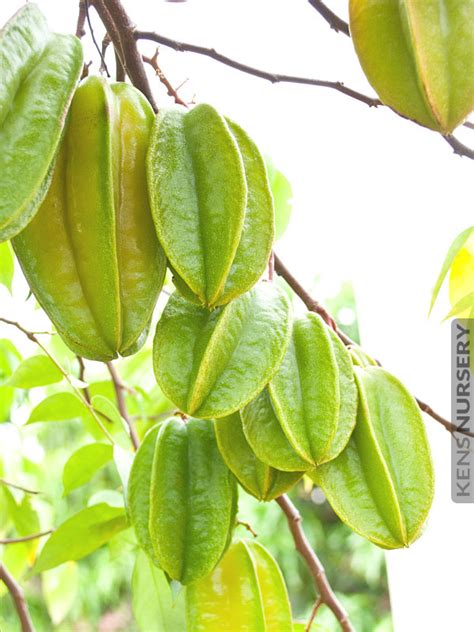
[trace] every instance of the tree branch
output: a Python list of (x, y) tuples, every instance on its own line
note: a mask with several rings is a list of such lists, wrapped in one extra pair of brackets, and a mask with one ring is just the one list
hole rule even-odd
[(120, 1), (121, 0), (90, 0), (98, 13), (114, 45), (116, 51), (120, 54), (125, 70), (134, 86), (140, 90), (149, 101), (155, 112), (159, 111), (158, 110), (141, 58), (134, 36), (134, 32), (135, 28)]
[(120, 414), (127, 424), (129, 429), (130, 437), (132, 443), (135, 450), (138, 450), (140, 443), (135, 427), (132, 420), (128, 414), (124, 393), (128, 389), (122, 381), (112, 361), (105, 363), (110, 374), (116, 395), (117, 404)]
[(344, 33), (346, 36), (350, 37), (349, 26), (346, 22), (329, 9), (321, 0), (308, 0), (311, 6), (323, 17), (333, 30)]
[(174, 88), (163, 72), (158, 64), (158, 59), (159, 49), (157, 48), (153, 56), (149, 57), (143, 55), (142, 58), (143, 62), (148, 64), (152, 67), (160, 81), (166, 88), (169, 96), (174, 98), (175, 103), (183, 106), (187, 108), (189, 107), (187, 103), (181, 99), (178, 93), (177, 89)]
[(338, 600), (327, 579), (324, 567), (309, 543), (301, 525), (302, 519), (298, 511), (286, 494), (276, 498), (276, 501), (284, 512), (295, 543), (296, 549), (304, 559), (312, 575), (320, 595), (319, 600), (323, 603), (328, 606), (338, 620), (341, 627), (344, 632), (356, 632), (351, 623), (345, 610)]
[[(274, 253), (275, 272), (284, 279), (295, 293), (303, 302), (309, 310), (319, 314), (330, 328), (331, 327), (346, 346), (357, 346), (355, 342), (339, 329), (334, 319), (328, 311), (317, 301), (313, 298), (289, 271), (278, 256)], [(474, 436), (474, 433), (457, 426), (434, 411), (429, 405), (418, 399), (416, 400), (420, 409), (446, 428), (452, 434), (456, 432), (469, 436)]]
[(21, 537), (16, 538), (0, 539), (0, 545), (7, 545), (12, 544), (21, 543), (34, 540), (43, 537), (52, 533), (55, 529), (50, 529), (45, 531)]
[(215, 49), (182, 42), (152, 32), (135, 30), (134, 35), (135, 39), (153, 41), (173, 49), (179, 52), (189, 52), (205, 56), (237, 70), (269, 81), (274, 84), (277, 83), (293, 83), (303, 85), (310, 85), (319, 87), (323, 87), (335, 90), (359, 101), (371, 107), (375, 107), (381, 104), (380, 100), (366, 95), (345, 86), (342, 82), (321, 80), (297, 76), (268, 72), (237, 61), (218, 52)]
[(6, 586), (11, 596), (15, 606), (21, 625), (22, 632), (34, 632), (33, 624), (29, 614), (28, 608), (22, 588), (8, 571), (4, 565), (0, 562), (0, 579)]

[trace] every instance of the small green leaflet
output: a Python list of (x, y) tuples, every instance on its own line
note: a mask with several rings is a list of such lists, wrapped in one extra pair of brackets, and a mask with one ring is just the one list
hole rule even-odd
[(124, 509), (110, 506), (104, 503), (100, 503), (83, 509), (68, 519), (57, 528), (48, 539), (41, 552), (33, 569), (33, 573), (38, 573), (55, 567), (67, 561), (78, 560), (88, 555), (106, 543), (117, 533), (128, 527)]
[(11, 294), (13, 276), (14, 274), (14, 262), (13, 253), (9, 242), (0, 243), (0, 284), (4, 285), (8, 290)]
[(0, 383), (2, 383), (10, 376), (21, 361), (21, 355), (11, 341), (7, 339), (0, 339)]
[(143, 551), (139, 550), (137, 556), (132, 578), (132, 603), (134, 615), (139, 628), (143, 632), (175, 632), (186, 629), (184, 599), (184, 590), (175, 598), (173, 594), (163, 571), (157, 568)]
[(458, 316), (462, 313), (468, 309), (474, 308), (474, 292), (471, 292), (465, 296), (456, 303), (449, 312), (443, 320), (445, 321), (452, 317)]
[(474, 226), (463, 231), (455, 238), (450, 247), (444, 261), (439, 275), (433, 290), (429, 313), (431, 313), (438, 296), (439, 292), (455, 258), (474, 231)]
[(67, 392), (60, 392), (47, 397), (43, 400), (33, 409), (27, 422), (29, 424), (38, 422), (63, 421), (80, 418), (86, 415), (90, 414), (88, 410), (78, 397), (71, 393)]
[(113, 453), (113, 449), (110, 444), (100, 443), (91, 443), (80, 448), (75, 452), (71, 456), (64, 466), (63, 475), (64, 496), (86, 483), (93, 477), (96, 472), (112, 459)]
[(44, 355), (38, 355), (27, 358), (21, 362), (7, 382), (7, 385), (27, 389), (51, 384), (59, 382), (63, 379), (63, 375), (59, 369), (50, 358)]
[(76, 563), (72, 561), (64, 564), (58, 567), (45, 572), (42, 576), (42, 591), (50, 618), (55, 626), (59, 625), (67, 615), (74, 603), (77, 592), (78, 584), (78, 567)]

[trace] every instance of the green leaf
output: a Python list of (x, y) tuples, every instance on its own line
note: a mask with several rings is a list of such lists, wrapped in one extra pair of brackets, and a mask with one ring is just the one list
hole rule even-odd
[(9, 378), (22, 359), (20, 354), (11, 341), (7, 339), (0, 339), (0, 382), (2, 382)]
[(20, 503), (17, 503), (13, 494), (8, 488), (4, 488), (4, 494), (7, 501), (9, 515), (14, 525), (16, 530), (20, 536), (24, 536), (36, 533), (40, 530), (40, 522), (38, 514), (34, 507), (33, 508), (31, 497), (27, 495), (24, 495)]
[(117, 408), (108, 398), (101, 395), (96, 395), (92, 397), (92, 404), (95, 410), (105, 415), (108, 419), (121, 426), (123, 422), (119, 412)]
[(471, 292), (465, 296), (456, 303), (442, 321), (445, 321), (450, 318), (457, 316), (467, 310), (474, 307), (474, 292)]
[(9, 242), (0, 243), (0, 284), (4, 285), (9, 291), (11, 294), (13, 276), (14, 274), (14, 262), (13, 253)]
[(276, 168), (271, 158), (267, 156), (265, 160), (271, 189), (273, 195), (275, 212), (275, 241), (279, 240), (285, 232), (288, 227), (293, 207), (292, 202), (293, 191), (290, 183), (283, 173)]
[(184, 592), (183, 590), (175, 601), (164, 572), (156, 567), (144, 552), (140, 550), (137, 555), (132, 578), (132, 603), (134, 615), (139, 628), (143, 632), (173, 632), (186, 629), (184, 602)]
[(4, 386), (0, 388), (0, 423), (6, 422), (10, 420), (10, 410), (14, 400), (14, 390), (12, 387)]
[(78, 587), (78, 567), (76, 563), (71, 561), (51, 570), (44, 572), (42, 576), (42, 591), (50, 618), (55, 626), (59, 625), (67, 615), (74, 603)]
[(112, 459), (113, 455), (113, 449), (110, 444), (98, 443), (93, 443), (81, 447), (74, 453), (71, 456), (64, 466), (63, 475), (64, 496), (86, 483), (93, 477), (96, 472)]
[(117, 471), (121, 480), (124, 492), (124, 498), (126, 499), (129, 476), (134, 460), (134, 455), (130, 450), (126, 450), (116, 444), (113, 449), (113, 457)]
[(463, 231), (455, 238), (450, 247), (444, 261), (439, 275), (433, 290), (429, 313), (431, 313), (440, 291), (441, 287), (448, 272), (455, 258), (466, 242), (474, 231), (474, 227), (470, 227)]
[(98, 491), (91, 496), (88, 501), (88, 507), (104, 503), (112, 507), (124, 508), (124, 498), (122, 493), (118, 491), (110, 489), (104, 489)]
[(111, 561), (122, 558), (125, 553), (133, 552), (135, 553), (138, 547), (137, 542), (133, 528), (130, 527), (119, 533), (110, 540), (108, 544), (109, 553)]
[(43, 400), (33, 409), (27, 422), (29, 424), (39, 422), (63, 421), (80, 418), (90, 414), (86, 407), (76, 395), (66, 392), (60, 392), (47, 397)]
[[(11, 341), (7, 339), (0, 339), (0, 384), (7, 380), (21, 360), (21, 355)], [(10, 420), (10, 410), (14, 400), (14, 388), (9, 386), (0, 386), (0, 423)]]
[(7, 385), (27, 389), (51, 384), (59, 382), (63, 379), (62, 373), (49, 357), (42, 355), (38, 355), (27, 358), (21, 362), (7, 382)]
[(117, 533), (128, 527), (124, 509), (110, 506), (104, 503), (100, 503), (83, 509), (62, 523), (46, 542), (33, 569), (34, 574), (56, 567), (67, 561), (82, 559), (106, 543)]

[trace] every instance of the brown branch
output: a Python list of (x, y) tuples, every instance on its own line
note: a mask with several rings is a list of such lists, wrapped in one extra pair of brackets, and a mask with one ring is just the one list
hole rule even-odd
[(345, 632), (356, 632), (351, 623), (345, 610), (338, 600), (327, 579), (324, 567), (309, 543), (301, 525), (302, 519), (298, 511), (286, 494), (276, 498), (276, 501), (284, 512), (295, 543), (296, 549), (304, 559), (312, 575), (319, 592), (319, 599), (323, 603), (331, 610), (339, 622), (341, 629)]
[(86, 7), (85, 0), (79, 0), (79, 10), (76, 28), (76, 35), (80, 40), (86, 33), (85, 29), (86, 11)]
[(0, 545), (6, 545), (26, 542), (34, 540), (43, 537), (52, 533), (55, 529), (50, 529), (45, 531), (21, 537), (15, 538), (4, 539), (0, 539)]
[(42, 493), (39, 491), (29, 489), (14, 483), (12, 483), (2, 478), (0, 478), (0, 484), (16, 489), (28, 494), (37, 495)]
[(134, 448), (136, 451), (138, 449), (140, 442), (134, 425), (132, 420), (128, 414), (124, 393), (128, 389), (122, 381), (112, 362), (111, 361), (106, 363), (107, 368), (110, 374), (115, 391), (117, 404), (120, 414), (127, 424), (129, 428), (130, 438)]
[(470, 431), (458, 426), (447, 420), (437, 413), (427, 404), (420, 399), (416, 398), (417, 403), (420, 409), (431, 417), (445, 427), (447, 431), (453, 435), (456, 433), (462, 434), (467, 436), (474, 437), (474, 432)]
[(366, 95), (345, 86), (342, 82), (321, 80), (297, 76), (269, 72), (253, 67), (230, 58), (216, 51), (215, 49), (182, 42), (151, 32), (138, 30), (134, 32), (135, 39), (140, 40), (149, 40), (166, 46), (180, 52), (189, 52), (205, 56), (237, 70), (269, 81), (274, 84), (277, 83), (291, 83), (329, 88), (337, 91), (366, 104), (371, 107), (375, 107), (381, 104), (380, 100)]
[(155, 72), (160, 81), (166, 88), (169, 96), (174, 98), (175, 103), (182, 105), (187, 108), (189, 107), (187, 103), (181, 99), (178, 93), (177, 89), (175, 89), (166, 77), (161, 69), (158, 64), (158, 59), (159, 49), (157, 48), (153, 56), (149, 57), (142, 55), (142, 60), (151, 66)]
[[(331, 327), (346, 346), (356, 346), (355, 342), (337, 327), (335, 320), (327, 310), (317, 301), (313, 298), (289, 271), (278, 256), (275, 253), (274, 257), (276, 273), (284, 279), (295, 293), (303, 302), (309, 310), (319, 314), (330, 328)], [(474, 436), (474, 433), (457, 426), (434, 411), (429, 405), (418, 399), (416, 400), (420, 409), (446, 428), (451, 433), (457, 432), (469, 436)]]
[(346, 345), (354, 344), (351, 340), (338, 330), (335, 320), (323, 306), (309, 294), (299, 282), (284, 265), (280, 258), (274, 253), (274, 269), (277, 274), (284, 278), (293, 291), (297, 294), (306, 306), (308, 310), (319, 314), (329, 327), (336, 331)]
[(349, 26), (346, 22), (329, 9), (321, 0), (308, 0), (311, 6), (323, 17), (333, 30), (337, 32), (341, 32), (350, 37)]
[(467, 127), (469, 129), (474, 129), (474, 123), (469, 121), (465, 121), (463, 124), (463, 126)]
[(0, 579), (6, 586), (13, 600), (21, 625), (22, 632), (34, 632), (34, 629), (22, 588), (8, 571), (6, 567), (0, 562)]
[(111, 38), (116, 51), (120, 54), (126, 74), (130, 77), (132, 84), (144, 94), (152, 106), (156, 113), (158, 110), (141, 58), (134, 35), (135, 28), (120, 1), (121, 0), (91, 0), (91, 1)]

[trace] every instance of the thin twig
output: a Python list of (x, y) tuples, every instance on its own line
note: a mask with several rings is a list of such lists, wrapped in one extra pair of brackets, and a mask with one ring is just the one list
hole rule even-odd
[(22, 632), (34, 632), (34, 629), (22, 588), (8, 571), (6, 567), (0, 562), (0, 579), (6, 586), (13, 600), (21, 625)]
[[(314, 299), (290, 272), (277, 255), (274, 255), (276, 273), (280, 275), (288, 284), (295, 293), (303, 302), (309, 310), (319, 314), (330, 328), (331, 327), (346, 346), (357, 346), (355, 342), (337, 327), (335, 320), (331, 315), (319, 302)], [(434, 411), (429, 405), (416, 398), (419, 408), (446, 428), (451, 433), (457, 432), (469, 436), (474, 436), (474, 433), (457, 426)]]
[(474, 123), (469, 121), (465, 121), (463, 124), (463, 126), (467, 127), (469, 129), (474, 129)]
[(85, 0), (85, 4), (86, 18), (90, 33), (95, 47), (100, 57), (101, 61), (101, 68), (105, 69), (106, 76), (110, 79), (110, 74), (107, 67), (104, 56), (101, 49), (98, 44), (95, 35), (91, 22), (89, 12), (89, 4), (88, 0)]
[(112, 445), (115, 443), (113, 438), (103, 424), (93, 406), (86, 399), (81, 389), (75, 384), (74, 380), (49, 351), (45, 345), (37, 338), (35, 333), (26, 329), (17, 322), (1, 317), (0, 318), (0, 322), (13, 326), (23, 333), (28, 339), (40, 347), (45, 354), (61, 373), (72, 388), (83, 404), (90, 412), (99, 427)]
[(305, 628), (305, 632), (311, 632), (311, 628), (317, 613), (317, 612), (322, 604), (323, 603), (321, 597), (318, 597), (313, 607), (308, 623)]
[(142, 60), (151, 66), (155, 72), (160, 81), (166, 88), (169, 96), (174, 98), (175, 103), (182, 105), (187, 108), (189, 107), (187, 103), (181, 99), (178, 93), (178, 89), (174, 88), (161, 69), (158, 64), (158, 59), (159, 49), (157, 48), (153, 56), (149, 57), (142, 55)]
[(112, 361), (105, 363), (110, 374), (116, 395), (117, 404), (120, 414), (127, 424), (129, 428), (130, 438), (135, 450), (137, 450), (140, 444), (139, 438), (132, 420), (128, 413), (124, 395), (124, 392), (128, 389), (122, 381)]
[(308, 0), (311, 6), (323, 17), (333, 30), (337, 32), (341, 32), (350, 37), (349, 26), (343, 19), (338, 16), (332, 11), (320, 0)]
[(24, 487), (15, 483), (10, 482), (2, 478), (0, 478), (0, 484), (16, 489), (28, 494), (36, 495), (41, 494), (41, 492)]
[(379, 99), (371, 97), (345, 86), (342, 82), (322, 80), (290, 75), (269, 72), (248, 65), (230, 58), (218, 52), (214, 49), (178, 41), (158, 34), (154, 32), (142, 31), (135, 30), (134, 35), (137, 40), (149, 40), (166, 46), (180, 52), (189, 52), (205, 56), (224, 64), (237, 70), (269, 81), (274, 84), (277, 83), (291, 83), (329, 88), (337, 91), (366, 104), (371, 107), (375, 107), (382, 104)]
[(319, 592), (320, 599), (334, 614), (344, 632), (355, 632), (346, 612), (342, 605), (338, 600), (327, 579), (324, 567), (309, 543), (302, 527), (302, 519), (298, 511), (286, 494), (276, 498), (276, 501), (284, 512), (295, 543), (296, 549), (304, 559), (312, 575)]
[(6, 545), (26, 542), (41, 538), (52, 533), (55, 529), (50, 529), (45, 531), (25, 536), (16, 538), (0, 539), (0, 545)]
[(244, 521), (238, 520), (237, 519), (236, 524), (237, 526), (241, 526), (243, 527), (252, 534), (253, 537), (257, 538), (259, 536), (258, 535), (249, 523)]

